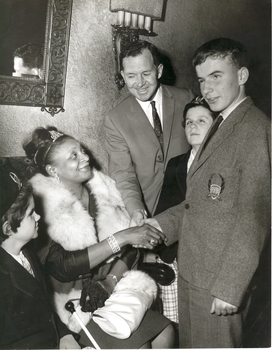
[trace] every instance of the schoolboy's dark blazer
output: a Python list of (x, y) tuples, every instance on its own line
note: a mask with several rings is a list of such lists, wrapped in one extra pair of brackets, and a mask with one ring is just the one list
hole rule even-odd
[(23, 252), (29, 261), (35, 274), (35, 278), (20, 264), (2, 248), (0, 246), (0, 348), (35, 349), (43, 349), (58, 348), (60, 339), (65, 335), (71, 333), (52, 310), (47, 294), (46, 287), (40, 266), (31, 252), (23, 248)]
[(185, 199), (186, 193), (187, 166), (191, 151), (190, 149), (187, 153), (180, 155), (169, 160), (165, 171), (163, 183), (162, 188), (156, 210), (154, 216), (166, 210), (171, 207), (175, 206), (181, 203)]
[[(154, 215), (160, 214), (169, 208), (175, 206), (179, 204), (185, 199), (186, 193), (187, 164), (191, 153), (191, 148), (187, 153), (180, 155), (169, 160), (166, 169), (163, 182), (162, 188), (156, 209)], [(167, 247), (163, 244), (156, 249), (156, 252), (164, 262), (168, 263), (172, 263), (177, 256), (178, 242), (176, 242), (171, 245)]]

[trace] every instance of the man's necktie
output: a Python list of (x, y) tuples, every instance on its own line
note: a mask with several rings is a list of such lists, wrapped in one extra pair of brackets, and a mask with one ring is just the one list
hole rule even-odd
[(153, 118), (154, 122), (154, 130), (157, 137), (161, 146), (162, 151), (163, 153), (163, 133), (161, 124), (160, 119), (155, 106), (155, 101), (151, 101), (152, 111)]
[(22, 262), (22, 265), (34, 278), (35, 276), (31, 266), (29, 262), (22, 252), (22, 250), (19, 255)]
[(215, 122), (210, 130), (210, 131), (206, 140), (203, 146), (202, 151), (206, 148), (209, 142), (215, 133), (218, 129), (220, 124), (221, 124), (223, 120), (223, 116), (221, 114), (216, 118)]

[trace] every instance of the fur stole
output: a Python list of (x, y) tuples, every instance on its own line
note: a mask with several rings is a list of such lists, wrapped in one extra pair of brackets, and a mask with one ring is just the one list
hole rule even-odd
[[(43, 219), (47, 227), (47, 232), (51, 239), (62, 246), (66, 251), (80, 250), (97, 243), (112, 234), (118, 231), (129, 227), (130, 219), (128, 212), (126, 210), (120, 194), (115, 185), (115, 181), (101, 172), (93, 170), (94, 176), (88, 181), (87, 186), (95, 197), (97, 206), (97, 216), (96, 220), (98, 231), (97, 234), (93, 219), (85, 209), (73, 193), (72, 193), (63, 185), (51, 177), (46, 177), (40, 174), (37, 174), (29, 180), (33, 187), (35, 197), (42, 211)], [(82, 285), (81, 280), (69, 283), (69, 289), (67, 283), (62, 284), (61, 282), (54, 280), (58, 287), (58, 292), (54, 292), (54, 301), (55, 309), (62, 321), (71, 330), (78, 333), (81, 328), (76, 320), (65, 308), (66, 302), (70, 299), (79, 299), (81, 295)], [(76, 311), (86, 326), (92, 317), (91, 313), (86, 313), (82, 312), (78, 301), (75, 300), (74, 303)]]
[(61, 245), (66, 250), (70, 251), (83, 249), (105, 239), (110, 235), (118, 231), (129, 227), (130, 219), (128, 212), (126, 210), (120, 194), (115, 185), (115, 181), (101, 172), (93, 170), (94, 175), (92, 179), (88, 181), (87, 186), (95, 196), (98, 210), (97, 220), (98, 234), (96, 232), (93, 220), (74, 194), (53, 178), (44, 176), (40, 174), (36, 174), (30, 181), (33, 187), (35, 197), (37, 198), (42, 209), (43, 218), (47, 226), (48, 233), (51, 239)]
[[(97, 206), (97, 216), (96, 221), (98, 230), (97, 234), (93, 220), (74, 194), (53, 178), (44, 176), (40, 174), (37, 174), (29, 180), (33, 187), (35, 198), (41, 207), (43, 219), (47, 226), (47, 232), (51, 239), (62, 246), (65, 250), (70, 251), (83, 249), (105, 239), (111, 234), (129, 227), (130, 217), (126, 210), (120, 194), (115, 185), (115, 181), (101, 172), (93, 170), (94, 176), (88, 181), (87, 186), (95, 197)], [(67, 325), (69, 329), (77, 333), (82, 329), (78, 322), (65, 308), (66, 302), (70, 299), (79, 299), (81, 295), (82, 285), (82, 280), (77, 280), (68, 284), (64, 283), (62, 288), (58, 288), (59, 292), (54, 292), (54, 301), (55, 309), (63, 323)], [(129, 271), (125, 277), (121, 279), (122, 282), (119, 288), (128, 288), (137, 283), (135, 288), (143, 290), (151, 288), (150, 294), (153, 294), (153, 281), (150, 277), (140, 272), (135, 275), (135, 271)], [(74, 305), (77, 313), (86, 326), (92, 318), (92, 313), (82, 312), (79, 304), (79, 300), (75, 300)], [(61, 282), (54, 280), (61, 286)], [(115, 288), (118, 288), (120, 281)]]

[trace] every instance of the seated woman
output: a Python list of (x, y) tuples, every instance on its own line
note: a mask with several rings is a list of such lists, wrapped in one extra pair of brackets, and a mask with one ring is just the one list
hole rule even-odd
[[(84, 147), (72, 137), (50, 129), (38, 128), (33, 132), (31, 141), (26, 142), (23, 146), (28, 157), (33, 159), (40, 171), (30, 180), (34, 190), (34, 196), (44, 224), (43, 249), (39, 251), (41, 260), (45, 265), (46, 272), (51, 276), (56, 310), (62, 320), (72, 331), (80, 332), (80, 327), (69, 312), (65, 310), (65, 305), (68, 300), (80, 300), (82, 289), (89, 291), (90, 300), (83, 304), (83, 309), (93, 312), (97, 307), (102, 306), (105, 300), (111, 293), (117, 283), (122, 277), (123, 273), (134, 266), (136, 257), (134, 250), (127, 248), (131, 245), (152, 249), (165, 240), (165, 236), (156, 229), (147, 224), (140, 227), (129, 227), (130, 218), (112, 179), (99, 171), (93, 158), (88, 156)], [(145, 315), (138, 329), (127, 339), (121, 340), (111, 336), (102, 331), (92, 319), (90, 312), (80, 312), (80, 304), (75, 308), (101, 348), (138, 348), (142, 347), (169, 348), (173, 345), (173, 329), (169, 321), (162, 315), (149, 309)], [(98, 290), (98, 285), (102, 290), (101, 299), (92, 300), (93, 296)], [(81, 343), (86, 342), (82, 345), (91, 346), (82, 333)], [(117, 257), (117, 253), (121, 253), (121, 259)], [(106, 291), (107, 296), (102, 294)]]

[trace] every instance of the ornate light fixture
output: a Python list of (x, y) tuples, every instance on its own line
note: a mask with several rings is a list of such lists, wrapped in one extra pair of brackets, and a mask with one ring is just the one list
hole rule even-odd
[(115, 57), (116, 67), (116, 74), (115, 81), (119, 90), (124, 86), (124, 82), (120, 72), (120, 66), (119, 57), (121, 50), (131, 42), (138, 41), (140, 35), (147, 36), (156, 36), (157, 34), (153, 32), (153, 20), (162, 20), (163, 8), (166, 0), (110, 0), (110, 11), (117, 12), (117, 19), (115, 24), (112, 24), (112, 31), (113, 49)]

